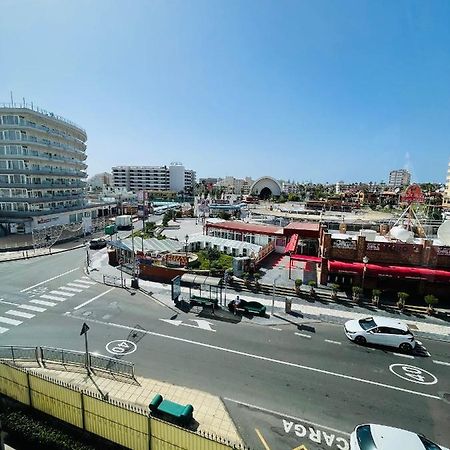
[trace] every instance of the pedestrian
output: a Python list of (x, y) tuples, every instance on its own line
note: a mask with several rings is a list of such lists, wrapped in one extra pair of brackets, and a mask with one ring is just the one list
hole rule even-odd
[(235, 300), (234, 301), (234, 315), (238, 314), (237, 313), (237, 308), (238, 308), (241, 301), (240, 302), (240, 298), (239, 295), (237, 295)]

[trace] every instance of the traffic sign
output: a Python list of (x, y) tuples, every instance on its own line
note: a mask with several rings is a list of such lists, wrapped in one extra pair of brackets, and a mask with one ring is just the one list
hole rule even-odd
[(80, 335), (81, 336), (86, 333), (88, 333), (86, 332), (90, 329), (89, 326), (85, 323), (84, 322), (81, 330)]

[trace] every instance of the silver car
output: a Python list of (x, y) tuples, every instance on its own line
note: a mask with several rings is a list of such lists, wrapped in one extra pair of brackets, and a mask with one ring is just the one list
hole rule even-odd
[(344, 328), (346, 336), (357, 344), (364, 345), (368, 343), (393, 347), (398, 348), (404, 352), (410, 352), (416, 347), (416, 342), (413, 334), (406, 324), (401, 320), (383, 317), (369, 317), (357, 320), (350, 320), (345, 323)]

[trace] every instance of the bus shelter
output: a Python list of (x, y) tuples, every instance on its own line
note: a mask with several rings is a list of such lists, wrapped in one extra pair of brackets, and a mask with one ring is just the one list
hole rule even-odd
[(184, 285), (189, 287), (189, 299), (193, 298), (192, 293), (192, 289), (199, 290), (199, 297), (201, 298), (208, 299), (212, 301), (216, 300), (220, 305), (222, 302), (222, 285), (223, 281), (222, 278), (213, 277), (209, 276), (205, 276), (188, 273), (181, 276), (181, 281)]

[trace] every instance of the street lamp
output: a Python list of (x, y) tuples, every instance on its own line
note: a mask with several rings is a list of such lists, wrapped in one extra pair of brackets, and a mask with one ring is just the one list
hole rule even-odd
[(275, 294), (276, 282), (281, 276), (281, 274), (273, 280), (272, 298), (272, 304), (271, 313), (273, 316), (274, 312)]
[(189, 236), (187, 233), (185, 236), (185, 246), (186, 262), (186, 267), (188, 264), (188, 244)]
[(291, 275), (292, 261), (292, 251), (290, 251), (289, 254), (289, 279), (291, 279)]
[(362, 294), (364, 297), (364, 291), (365, 277), (367, 269), (367, 265), (369, 261), (369, 258), (366, 256), (364, 256), (362, 260), (364, 265), (363, 269), (362, 282)]

